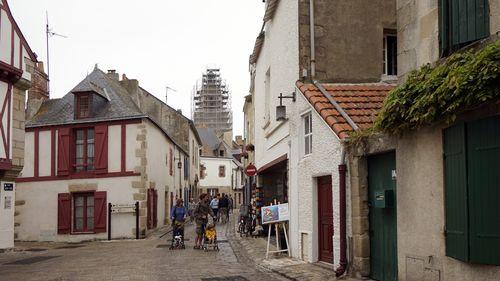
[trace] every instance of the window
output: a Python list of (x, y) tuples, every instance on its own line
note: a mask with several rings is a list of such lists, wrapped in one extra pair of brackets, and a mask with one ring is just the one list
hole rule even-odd
[(94, 197), (93, 193), (89, 194), (73, 194), (74, 218), (74, 224), (73, 228), (75, 232), (92, 232), (94, 229)]
[(440, 0), (439, 3), (440, 24), (439, 28), (441, 55), (445, 56), (472, 42), (489, 36), (489, 0), (470, 0), (466, 1)]
[(77, 129), (75, 132), (75, 162), (74, 166), (76, 172), (91, 171), (95, 170), (94, 163), (94, 146), (95, 142), (94, 137), (94, 128), (88, 128), (86, 129)]
[(443, 131), (444, 171), (445, 198), (445, 229), (446, 255), (465, 262), (494, 265), (500, 265), (500, 202), (498, 163), (500, 156), (500, 116), (455, 125)]
[(267, 72), (266, 71), (265, 84), (265, 106), (264, 111), (265, 109), (264, 116), (264, 128), (265, 126), (266, 128), (270, 121), (270, 112), (271, 92), (271, 73), (269, 68)]
[(385, 34), (383, 41), (383, 74), (390, 76), (397, 75), (397, 39), (396, 35), (390, 34)]
[(303, 124), (304, 132), (303, 130), (304, 142), (304, 155), (308, 155), (312, 153), (312, 117), (311, 113), (307, 113), (307, 114), (303, 116)]
[(90, 117), (90, 113), (91, 105), (90, 107), (91, 101), (91, 96), (88, 94), (80, 94), (77, 96), (76, 111), (76, 117), (79, 118), (86, 118)]
[(220, 150), (219, 152), (219, 156), (222, 157), (226, 156), (225, 155), (224, 150)]
[(225, 177), (226, 173), (226, 169), (225, 165), (221, 165), (220, 167), (219, 165), (219, 177)]

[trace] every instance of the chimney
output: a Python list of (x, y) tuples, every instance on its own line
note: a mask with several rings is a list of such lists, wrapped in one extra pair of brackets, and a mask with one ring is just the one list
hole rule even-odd
[(44, 71), (44, 66), (43, 62), (36, 62), (31, 75), (31, 83), (32, 81), (31, 87), (28, 91), (28, 100), (39, 99), (49, 99), (49, 82), (47, 74)]
[(119, 74), (115, 72), (117, 71), (113, 69), (109, 70), (107, 72), (108, 79), (109, 78), (115, 81), (119, 81)]

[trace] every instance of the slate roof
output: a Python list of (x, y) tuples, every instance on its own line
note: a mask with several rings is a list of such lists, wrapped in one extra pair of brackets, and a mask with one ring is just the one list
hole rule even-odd
[[(67, 94), (63, 97), (59, 99), (52, 99), (44, 101), (37, 114), (26, 123), (26, 128), (53, 125), (57, 125), (90, 122), (129, 119), (147, 117), (136, 105), (126, 90), (118, 82), (111, 79), (103, 72), (96, 67), (92, 73), (91, 73)], [(102, 97), (107, 100), (104, 106), (100, 107), (92, 118), (80, 119), (74, 119), (74, 92), (90, 91), (89, 90), (95, 91)]]
[[(376, 117), (382, 106), (384, 101), (388, 94), (397, 85), (378, 83), (380, 84), (322, 84), (323, 87), (348, 115), (351, 119), (361, 130), (369, 128), (373, 125)], [(299, 81), (295, 84), (304, 96), (340, 139), (344, 139), (348, 137), (350, 132), (355, 131), (336, 109), (334, 105), (323, 94), (314, 84), (307, 84)]]
[(205, 145), (211, 149), (212, 150), (214, 150), (218, 148), (221, 142), (221, 141), (217, 136), (214, 130), (210, 128), (206, 128), (198, 127), (196, 128), (201, 139), (203, 145)]

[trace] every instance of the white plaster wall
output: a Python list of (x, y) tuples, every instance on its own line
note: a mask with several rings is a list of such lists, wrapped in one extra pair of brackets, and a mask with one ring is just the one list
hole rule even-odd
[(39, 134), (39, 176), (50, 176), (51, 174), (51, 131), (40, 131)]
[[(16, 195), (16, 187), (14, 183), (14, 191), (5, 191), (3, 187), (5, 182), (0, 182), (0, 205), (1, 209), (0, 216), (0, 249), (13, 248), (14, 246), (14, 218)], [(5, 199), (10, 198), (11, 205), (9, 209), (5, 209)]]
[(0, 27), (0, 61), (2, 61), (10, 65), (11, 59), (11, 37), (12, 27), (8, 16), (6, 11), (2, 9), (0, 11), (1, 15), (0, 20), (1, 18)]
[[(298, 23), (298, 1), (281, 1), (272, 20), (266, 23), (265, 29), (266, 35), (262, 50), (256, 64), (255, 85), (255, 145), (256, 149), (255, 154), (255, 160), (257, 168), (261, 167), (288, 152), (288, 124), (285, 124), (276, 130), (278, 124), (275, 120), (275, 109), (279, 102), (278, 97), (280, 93), (286, 94), (293, 92), (295, 83), (299, 78)], [(270, 122), (268, 126), (264, 128), (266, 121), (264, 117), (266, 116), (265, 105), (266, 74), (269, 69), (271, 74), (270, 96)], [(289, 106), (292, 102), (284, 99), (284, 104)]]
[(141, 129), (139, 129), (137, 124), (130, 124), (126, 125), (126, 171), (134, 171), (136, 166), (138, 166), (141, 164), (139, 159), (137, 158), (135, 153), (136, 149), (140, 149), (140, 145), (138, 141), (137, 143), (136, 137), (140, 132)]
[(25, 147), (24, 151), (25, 155), (24, 160), (24, 166), (20, 176), (25, 177), (33, 177), (34, 175), (34, 132), (30, 131), (31, 132), (25, 132)]
[[(205, 178), (200, 180), (200, 188), (223, 187), (231, 187), (231, 181), (232, 165), (233, 163), (231, 158), (215, 158), (201, 157), (201, 164), (205, 166), (206, 170), (205, 171)], [(226, 170), (225, 177), (219, 177), (219, 166), (226, 165)]]
[[(57, 235), (58, 193), (69, 193), (69, 184), (97, 184), (97, 191), (107, 191), (107, 203), (118, 204), (134, 204), (133, 195), (135, 191), (131, 186), (132, 181), (138, 181), (141, 177), (118, 177), (114, 178), (68, 180), (18, 183), (16, 195), (18, 200), (24, 200), (26, 204), (20, 207), (19, 220), (20, 226), (15, 229), (18, 233), (18, 239), (22, 241), (43, 241), (76, 242), (85, 240), (102, 239), (107, 239), (107, 233), (76, 235)], [(134, 238), (135, 235), (132, 230), (135, 226), (135, 215), (126, 213), (124, 214), (112, 214), (112, 238)]]
[(108, 126), (108, 172), (121, 172), (121, 125)]
[(147, 132), (147, 172), (150, 182), (154, 182), (154, 184), (158, 194), (158, 208), (157, 212), (158, 216), (158, 226), (162, 226), (165, 222), (165, 218), (168, 217), (168, 213), (169, 211), (166, 205), (165, 196), (166, 191), (169, 191), (167, 187), (173, 186), (174, 177), (169, 175), (169, 171), (166, 160), (169, 152), (169, 148), (173, 148), (173, 143), (169, 140), (167, 138), (162, 131), (155, 126), (149, 121), (145, 121)]
[[(317, 178), (323, 176), (332, 176), (332, 192), (334, 236), (332, 237), (334, 249), (334, 264), (338, 267), (340, 256), (340, 228), (339, 187), (338, 166), (341, 162), (341, 145), (338, 138), (299, 91), (294, 109), (289, 115), (290, 121), (290, 136), (291, 142), (290, 165), (290, 201), (292, 212), (290, 228), (292, 255), (297, 258), (305, 258), (309, 262), (318, 262), (318, 244), (319, 238), (318, 234), (317, 185)], [(313, 141), (313, 152), (307, 156), (303, 156), (303, 143), (302, 139), (303, 133), (302, 116), (310, 111), (312, 117)], [(349, 218), (350, 202), (349, 198), (350, 192), (347, 185), (347, 218)], [(347, 220), (347, 230), (349, 235), (351, 227), (350, 220)], [(302, 239), (303, 235), (308, 239)]]

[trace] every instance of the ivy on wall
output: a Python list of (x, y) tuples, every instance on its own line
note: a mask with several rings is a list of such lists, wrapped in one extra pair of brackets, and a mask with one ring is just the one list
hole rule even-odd
[(389, 133), (396, 133), (417, 128), (424, 125), (428, 125), (443, 119), (452, 122), (459, 113), (473, 108), (487, 101), (500, 98), (500, 40), (489, 45), (478, 51), (471, 50), (461, 53), (455, 53), (436, 66), (426, 65), (421, 68), (410, 73), (406, 82), (395, 89), (389, 94), (378, 116), (372, 131), (381, 131)]

